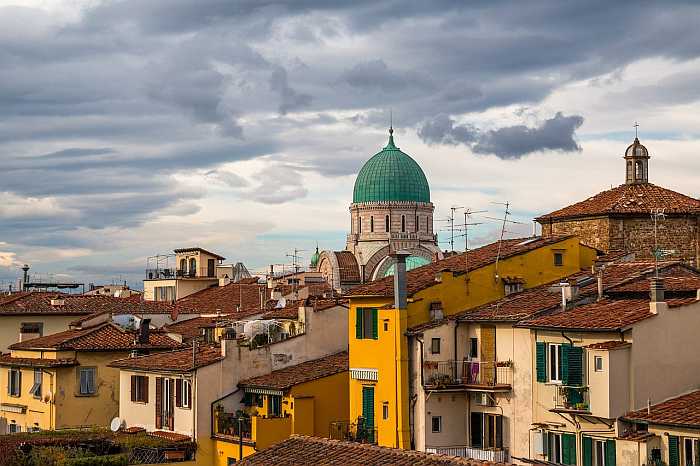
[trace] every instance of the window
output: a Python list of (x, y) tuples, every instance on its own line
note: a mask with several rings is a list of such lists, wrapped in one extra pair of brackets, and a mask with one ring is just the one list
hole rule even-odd
[(440, 354), (440, 349), (441, 339), (439, 338), (432, 338), (431, 343), (431, 353), (434, 354)]
[(417, 233), (419, 230), (419, 218), (417, 214), (415, 217), (415, 224), (414, 229)]
[(175, 397), (175, 401), (176, 407), (184, 408), (188, 409), (191, 408), (192, 397), (191, 382), (185, 379), (177, 379), (176, 384), (175, 391), (176, 389)]
[(370, 232), (374, 232), (374, 220), (372, 215), (370, 218)]
[(30, 393), (35, 399), (40, 399), (42, 395), (42, 369), (34, 369), (34, 381), (32, 386), (30, 389)]
[(168, 301), (170, 302), (175, 301), (175, 286), (164, 286), (160, 287), (154, 287), (154, 297), (155, 301)]
[(377, 309), (373, 308), (356, 308), (356, 339), (378, 339), (378, 333), (377, 329), (378, 323)]
[(21, 432), (21, 426), (17, 424), (14, 421), (8, 425), (8, 429), (9, 433), (17, 433)]
[(359, 235), (362, 231), (362, 221), (361, 217), (358, 217), (357, 227), (358, 231), (358, 233)]
[(41, 337), (43, 334), (43, 323), (39, 322), (22, 322), (20, 326), (20, 333), (37, 334)]
[(499, 449), (503, 448), (503, 416), (478, 412), (472, 412), (470, 425), (471, 429), (471, 439), (472, 447), (481, 448), (486, 448)]
[(696, 438), (683, 438), (683, 455), (684, 459), (682, 464), (685, 466), (700, 466), (700, 439)]
[(505, 286), (505, 295), (509, 295), (514, 293), (521, 292), (523, 289), (523, 284), (521, 283), (506, 283)]
[(643, 178), (643, 166), (641, 161), (636, 161), (635, 165), (636, 169), (636, 179), (639, 180)]
[(281, 416), (281, 405), (282, 397), (279, 395), (268, 395), (268, 416), (273, 417), (277, 417)]
[(385, 217), (385, 231), (388, 232), (390, 231), (390, 217), (391, 216), (387, 215)]
[(478, 338), (474, 337), (470, 337), (470, 344), (469, 357), (474, 359), (478, 357)]
[(384, 331), (388, 331), (388, 321), (385, 320), (383, 323)]
[(597, 372), (602, 372), (603, 370), (603, 357), (601, 356), (594, 356), (594, 370)]
[(439, 433), (441, 432), (442, 424), (441, 416), (432, 416), (432, 433)]
[(604, 440), (594, 439), (590, 437), (584, 436), (582, 440), (584, 463), (590, 466), (615, 466), (616, 460), (615, 441), (611, 439)]
[(8, 372), (8, 395), (16, 397), (19, 397), (21, 392), (21, 371), (18, 369), (10, 369)]
[(554, 255), (554, 265), (557, 266), (563, 266), (563, 252), (555, 252)]
[(79, 395), (92, 395), (96, 394), (96, 367), (82, 367), (78, 369)]
[(402, 215), (401, 218), (401, 231), (404, 232), (406, 231), (406, 226), (405, 215)]
[(605, 441), (595, 440), (594, 443), (595, 451), (593, 464), (596, 466), (605, 466), (606, 455), (605, 454)]
[(549, 380), (552, 382), (561, 382), (562, 378), (562, 366), (560, 361), (562, 352), (560, 344), (548, 344), (549, 352)]
[(548, 461), (555, 463), (562, 463), (563, 456), (562, 441), (562, 434), (558, 433), (551, 433), (551, 431), (548, 435)]
[(195, 258), (191, 258), (189, 262), (189, 271), (188, 269), (189, 276), (193, 277), (196, 276), (196, 260)]
[(383, 402), (382, 409), (382, 415), (384, 420), (387, 420), (389, 417), (389, 407), (388, 402)]
[(149, 380), (148, 376), (131, 375), (131, 401), (139, 403), (148, 403), (148, 392)]
[(182, 258), (180, 261), (180, 270), (183, 275), (186, 273), (187, 266), (187, 262), (185, 258)]

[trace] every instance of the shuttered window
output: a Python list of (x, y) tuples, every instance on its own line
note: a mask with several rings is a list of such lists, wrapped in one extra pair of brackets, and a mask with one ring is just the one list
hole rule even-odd
[(96, 367), (80, 367), (77, 371), (78, 387), (79, 391), (79, 395), (92, 395), (96, 394)]
[(163, 405), (162, 394), (163, 378), (157, 377), (156, 380), (155, 406), (155, 419), (156, 429), (162, 429), (162, 413)]
[(542, 342), (536, 342), (536, 364), (537, 382), (547, 382), (547, 372), (546, 367), (547, 363), (546, 352), (546, 343)]
[(593, 466), (593, 440), (589, 437), (582, 437), (583, 451), (583, 466)]
[(680, 466), (679, 438), (678, 436), (673, 436), (669, 435), (668, 440), (668, 446), (669, 466)]
[(562, 382), (564, 385), (577, 386), (583, 386), (583, 348), (570, 345), (562, 345)]
[(148, 403), (148, 390), (149, 380), (148, 376), (131, 375), (131, 401), (141, 403)]
[(376, 308), (356, 308), (356, 339), (378, 339), (378, 312)]
[(573, 434), (562, 434), (562, 464), (569, 465), (576, 465), (577, 458), (576, 457), (576, 436)]
[(21, 390), (21, 370), (17, 369), (10, 369), (8, 372), (8, 395), (16, 397), (20, 396)]
[(610, 439), (605, 441), (605, 466), (616, 466), (616, 455), (615, 440)]

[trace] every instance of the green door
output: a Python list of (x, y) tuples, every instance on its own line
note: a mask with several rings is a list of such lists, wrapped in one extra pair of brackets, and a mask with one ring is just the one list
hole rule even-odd
[[(374, 386), (363, 386), (362, 391), (362, 415), (364, 419), (364, 438), (371, 443), (374, 443)], [(358, 437), (362, 433), (358, 432)]]

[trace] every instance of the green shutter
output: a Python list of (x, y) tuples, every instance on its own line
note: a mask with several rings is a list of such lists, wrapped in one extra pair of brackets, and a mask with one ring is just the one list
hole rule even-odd
[(583, 451), (583, 466), (592, 466), (593, 448), (593, 443), (591, 437), (582, 437)]
[(568, 367), (569, 353), (573, 345), (567, 344), (562, 344), (560, 347), (559, 358), (561, 369), (561, 379), (563, 385), (569, 385), (569, 372)]
[(378, 340), (378, 312), (376, 308), (371, 309), (372, 327), (372, 338), (376, 340), (377, 338)]
[(363, 321), (362, 316), (363, 312), (362, 308), (356, 308), (356, 339), (362, 339), (363, 337), (363, 325), (362, 327)]
[(546, 365), (546, 343), (542, 342), (536, 342), (536, 364), (537, 382), (547, 382)]
[(671, 436), (668, 437), (669, 451), (668, 455), (669, 459), (669, 466), (680, 466), (679, 443), (679, 438), (676, 436)]
[(567, 357), (565, 360), (567, 365), (567, 379), (564, 383), (571, 386), (583, 386), (583, 348), (579, 347), (569, 346)]
[(570, 465), (576, 465), (576, 436), (573, 434), (562, 434), (562, 460), (563, 464)]
[(615, 440), (610, 439), (606, 441), (605, 448), (606, 462), (606, 466), (616, 466), (616, 447)]

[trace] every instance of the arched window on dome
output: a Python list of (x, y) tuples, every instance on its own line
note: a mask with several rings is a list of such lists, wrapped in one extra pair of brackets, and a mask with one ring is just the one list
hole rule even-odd
[(390, 231), (390, 217), (391, 216), (387, 215), (385, 217), (385, 231), (388, 232)]
[(401, 231), (404, 232), (406, 231), (406, 222), (405, 215), (402, 215), (401, 218)]
[(638, 160), (638, 161), (635, 162), (635, 176), (637, 180), (643, 179), (643, 166), (642, 162)]
[(374, 233), (374, 220), (372, 215), (370, 218), (370, 232)]

